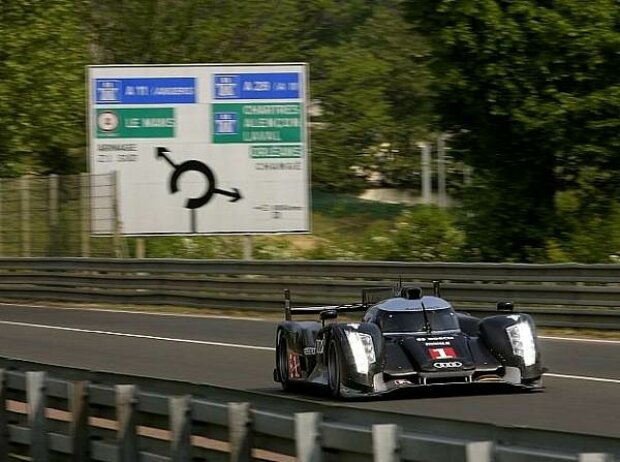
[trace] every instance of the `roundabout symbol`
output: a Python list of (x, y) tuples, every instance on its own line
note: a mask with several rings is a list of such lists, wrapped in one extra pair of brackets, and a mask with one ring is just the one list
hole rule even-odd
[(205, 205), (210, 201), (214, 194), (220, 194), (231, 198), (229, 202), (236, 202), (242, 198), (241, 193), (238, 188), (232, 188), (232, 191), (223, 190), (216, 187), (216, 180), (213, 171), (205, 164), (197, 160), (189, 160), (177, 165), (169, 157), (170, 151), (164, 147), (156, 147), (156, 158), (163, 159), (174, 169), (169, 181), (169, 189), (172, 194), (179, 192), (179, 182), (182, 175), (187, 172), (191, 171), (195, 171), (204, 175), (207, 187), (203, 195), (198, 197), (189, 198), (186, 202), (185, 208), (192, 210), (200, 208)]

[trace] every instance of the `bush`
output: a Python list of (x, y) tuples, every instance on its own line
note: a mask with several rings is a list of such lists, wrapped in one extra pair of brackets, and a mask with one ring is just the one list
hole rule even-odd
[(461, 253), (464, 237), (462, 232), (456, 228), (452, 217), (449, 211), (431, 206), (419, 206), (402, 212), (392, 223), (376, 226), (370, 229), (363, 243), (363, 258), (369, 260), (421, 261), (448, 261), (457, 259)]

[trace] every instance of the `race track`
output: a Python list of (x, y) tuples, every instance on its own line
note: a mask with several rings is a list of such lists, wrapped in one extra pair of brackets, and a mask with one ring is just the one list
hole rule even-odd
[[(278, 385), (272, 381), (275, 321), (265, 321), (204, 317), (158, 315), (105, 311), (62, 309), (21, 305), (0, 304), (0, 356), (77, 367), (204, 383), (247, 390), (257, 390), (282, 395)], [(620, 342), (540, 338), (544, 363), (551, 371), (545, 379), (546, 391), (541, 393), (490, 392), (488, 387), (468, 393), (461, 387), (444, 391), (423, 392), (415, 391), (379, 400), (348, 402), (347, 406), (385, 410), (407, 414), (453, 418), (511, 426), (520, 426), (583, 433), (620, 438)], [(318, 400), (326, 400), (320, 396), (314, 396)]]

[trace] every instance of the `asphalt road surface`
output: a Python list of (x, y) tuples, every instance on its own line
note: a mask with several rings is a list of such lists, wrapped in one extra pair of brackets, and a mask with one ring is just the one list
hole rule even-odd
[[(273, 382), (275, 321), (149, 314), (107, 311), (63, 309), (25, 305), (0, 304), (0, 356), (84, 368), (211, 384), (240, 389), (267, 392), (283, 396), (278, 384)], [(510, 426), (521, 426), (615, 437), (620, 438), (620, 341), (585, 341), (578, 339), (562, 339), (540, 338), (544, 364), (550, 369), (545, 378), (546, 390), (541, 393), (487, 392), (488, 386), (482, 391), (469, 392), (464, 389), (428, 392), (416, 390), (379, 400), (348, 402), (344, 405), (424, 416), (445, 417)], [(319, 394), (312, 399), (327, 400)]]

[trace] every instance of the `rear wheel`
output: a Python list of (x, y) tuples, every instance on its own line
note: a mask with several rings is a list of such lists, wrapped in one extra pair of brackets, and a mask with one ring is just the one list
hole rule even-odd
[(276, 347), (276, 365), (279, 378), (281, 385), (284, 390), (291, 390), (291, 383), (289, 379), (288, 368), (288, 354), (287, 341), (285, 335), (281, 329), (278, 333)]
[(342, 364), (340, 350), (336, 340), (332, 339), (329, 344), (327, 361), (328, 375), (328, 383), (330, 395), (335, 398), (341, 397), (340, 387), (341, 389), (342, 375)]

